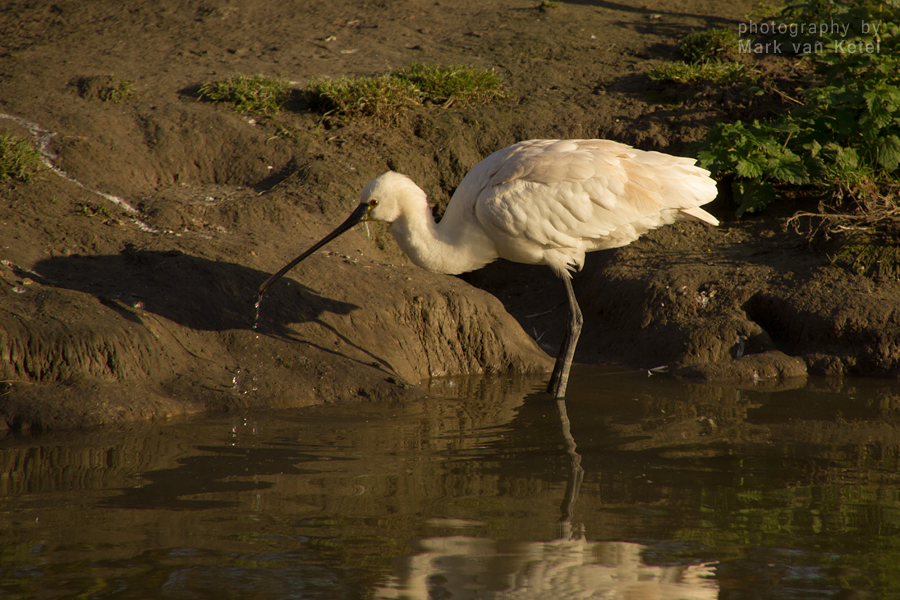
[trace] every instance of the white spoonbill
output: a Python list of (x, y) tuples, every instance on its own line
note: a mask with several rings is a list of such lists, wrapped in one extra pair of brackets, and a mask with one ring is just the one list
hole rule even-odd
[(362, 221), (385, 221), (397, 242), (414, 263), (430, 271), (455, 275), (480, 268), (499, 258), (522, 263), (548, 265), (562, 281), (568, 298), (568, 328), (546, 391), (558, 398), (564, 397), (574, 353), (583, 320), (571, 283), (571, 273), (582, 268), (586, 252), (624, 246), (652, 229), (684, 219), (699, 220), (717, 226), (718, 220), (700, 207), (717, 197), (716, 183), (692, 159), (639, 150), (608, 140), (529, 140), (498, 150), (471, 169), (456, 189), (439, 224), (435, 222), (424, 192), (408, 177), (393, 171), (382, 174), (364, 187), (359, 205), (344, 223), (263, 283), (259, 289), (260, 297), (281, 276), (320, 247)]

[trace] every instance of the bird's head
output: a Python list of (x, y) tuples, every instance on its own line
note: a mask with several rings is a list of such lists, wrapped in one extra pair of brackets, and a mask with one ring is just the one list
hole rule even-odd
[(288, 271), (321, 247), (363, 221), (381, 221), (392, 223), (398, 220), (402, 215), (417, 206), (427, 206), (426, 194), (407, 176), (390, 171), (381, 175), (366, 185), (361, 195), (361, 202), (344, 222), (328, 235), (285, 266), (261, 285), (258, 291), (260, 297), (279, 279)]
[(409, 177), (392, 171), (388, 171), (371, 181), (362, 191), (360, 205), (367, 207), (364, 220), (374, 220), (392, 223), (400, 218), (407, 206), (427, 205), (427, 200), (425, 194)]

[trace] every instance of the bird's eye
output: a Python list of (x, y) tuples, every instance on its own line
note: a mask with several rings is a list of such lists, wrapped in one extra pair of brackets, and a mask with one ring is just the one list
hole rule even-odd
[(378, 200), (376, 199), (370, 199), (368, 203), (371, 208), (375, 208), (378, 204)]

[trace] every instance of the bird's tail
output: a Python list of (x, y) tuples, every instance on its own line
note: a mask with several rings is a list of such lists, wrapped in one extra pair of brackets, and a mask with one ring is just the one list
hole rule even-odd
[(719, 225), (719, 221), (711, 214), (699, 207), (692, 207), (688, 208), (683, 208), (678, 212), (694, 220), (702, 221), (715, 226)]

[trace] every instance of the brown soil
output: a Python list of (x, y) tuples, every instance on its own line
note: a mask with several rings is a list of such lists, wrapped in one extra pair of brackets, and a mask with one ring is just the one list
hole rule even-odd
[[(499, 263), (460, 278), (433, 275), (410, 265), (382, 226), (350, 232), (279, 283), (263, 301), (258, 331), (253, 330), (255, 290), (268, 275), (345, 218), (365, 183), (388, 168), (404, 172), (419, 182), (441, 209), (466, 171), (492, 151), (521, 139), (599, 137), (678, 154), (719, 119), (767, 110), (766, 105), (731, 88), (676, 89), (651, 82), (644, 73), (654, 64), (674, 58), (674, 43), (689, 31), (712, 26), (737, 27), (753, 3), (669, 0), (648, 8), (640, 2), (566, 2), (542, 9), (535, 2), (379, 2), (282, 3), (220, 0), (140, 3), (12, 0), (0, 16), (0, 129), (45, 142), (57, 171), (45, 170), (35, 183), (0, 186), (0, 427), (69, 427), (245, 406), (300, 406), (349, 398), (406, 399), (423, 393), (411, 382), (446, 373), (547, 370), (561, 336), (564, 292), (548, 269)], [(593, 254), (575, 284), (587, 319), (577, 360), (651, 367), (666, 365), (683, 376), (729, 380), (820, 374), (900, 375), (900, 285), (894, 280), (873, 280), (829, 264), (828, 253), (783, 228), (784, 214), (737, 220), (726, 194), (710, 208), (723, 222), (719, 229), (691, 223), (664, 228), (624, 249)], [(199, 84), (237, 74), (264, 74), (302, 83), (314, 76), (374, 75), (415, 62), (490, 66), (503, 75), (514, 98), (488, 107), (413, 108), (392, 128), (370, 122), (343, 123), (307, 110), (301, 95), (275, 119), (255, 120), (196, 98)], [(104, 81), (135, 80), (135, 96), (124, 103), (103, 99)], [(770, 56), (768, 68), (791, 70)]]

